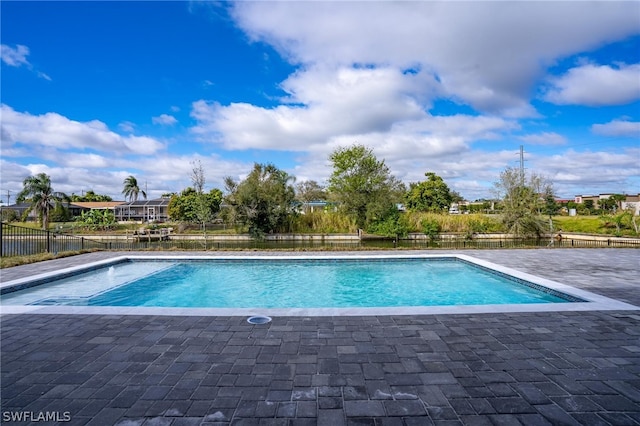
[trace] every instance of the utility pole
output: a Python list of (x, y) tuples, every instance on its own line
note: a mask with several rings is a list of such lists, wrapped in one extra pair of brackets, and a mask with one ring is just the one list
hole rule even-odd
[(520, 157), (520, 176), (521, 184), (524, 185), (524, 149), (523, 145), (520, 145), (520, 149), (519, 153)]

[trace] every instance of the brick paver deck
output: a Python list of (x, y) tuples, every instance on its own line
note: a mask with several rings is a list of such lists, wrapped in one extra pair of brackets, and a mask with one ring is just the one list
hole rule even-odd
[[(191, 424), (278, 425), (403, 425), (454, 424), (485, 425), (640, 424), (640, 311), (348, 317), (277, 317), (267, 325), (251, 325), (242, 317), (116, 316), (92, 315), (2, 315), (1, 320), (2, 356), (2, 417), (27, 412), (34, 416), (52, 413), (70, 417), (70, 424), (173, 425)], [(567, 250), (465, 251), (464, 253), (632, 303), (640, 306), (640, 250)], [(3, 270), (2, 281), (107, 255), (97, 253), (50, 263)]]

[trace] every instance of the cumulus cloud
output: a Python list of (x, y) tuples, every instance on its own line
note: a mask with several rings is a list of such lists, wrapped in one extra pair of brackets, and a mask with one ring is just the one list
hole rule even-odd
[(340, 65), (367, 64), (395, 67), (401, 69), (419, 67), (435, 75), (447, 94), (482, 111), (517, 116), (535, 116), (535, 111), (527, 102), (536, 81), (557, 58), (595, 47), (605, 42), (617, 40), (637, 32), (637, 18), (640, 8), (636, 2), (593, 3), (575, 2), (376, 2), (234, 2), (230, 13), (239, 26), (254, 40), (269, 43), (292, 63), (310, 67), (320, 64)]
[(122, 191), (124, 179), (130, 175), (136, 176), (141, 184), (146, 184), (149, 198), (156, 198), (165, 193), (178, 192), (191, 185), (190, 176), (194, 159), (201, 161), (206, 172), (206, 189), (224, 187), (224, 177), (245, 175), (252, 169), (252, 164), (222, 159), (217, 155), (204, 156), (196, 154), (178, 156), (162, 153), (152, 156), (128, 157), (118, 157), (112, 158), (106, 155), (75, 153), (66, 153), (55, 158), (45, 155), (41, 157), (42, 162), (23, 165), (6, 159), (4, 155), (0, 162), (2, 173), (2, 187), (17, 193), (22, 189), (22, 182), (26, 177), (40, 173), (47, 173), (51, 178), (54, 189), (69, 194), (91, 189), (98, 193), (109, 195), (115, 200), (123, 199)]
[(156, 117), (152, 117), (152, 123), (155, 124), (171, 126), (176, 124), (178, 121), (175, 117), (167, 114), (160, 114), (162, 115)]
[[(298, 70), (279, 85), (286, 94), (277, 106), (267, 108), (246, 103), (223, 104), (202, 100), (193, 103), (191, 114), (198, 124), (192, 129), (200, 140), (214, 143), (228, 150), (283, 150), (296, 152), (296, 167), (290, 171), (301, 179), (325, 180), (330, 172), (327, 156), (335, 148), (355, 143), (365, 144), (386, 161), (394, 173), (406, 181), (422, 180), (425, 171), (431, 170), (450, 180), (453, 188), (466, 188), (486, 197), (486, 182), (495, 180), (500, 170), (514, 162), (516, 147), (498, 153), (478, 148), (493, 139), (505, 144), (504, 136), (520, 129), (519, 118), (543, 118), (530, 102), (545, 74), (559, 59), (598, 48), (637, 33), (637, 17), (640, 5), (635, 3), (533, 2), (460, 3), (456, 2), (236, 2), (229, 5), (230, 15), (251, 40), (270, 44)], [(532, 145), (562, 145), (568, 142), (566, 137), (553, 131), (523, 134), (519, 140)], [(429, 113), (439, 99), (471, 107), (476, 113), (436, 116)], [(591, 168), (583, 170), (586, 183), (597, 176)], [(561, 173), (540, 161), (539, 166), (551, 174)], [(634, 71), (633, 66), (615, 65), (615, 71)], [(614, 161), (625, 161), (633, 156), (626, 153)], [(561, 76), (554, 83), (561, 84)]]
[[(202, 156), (198, 154), (178, 155), (168, 153), (163, 143), (149, 136), (121, 136), (109, 130), (105, 124), (99, 121), (79, 122), (54, 113), (36, 115), (16, 111), (8, 105), (2, 105), (0, 112), (2, 116), (2, 162), (2, 187), (15, 192), (21, 191), (23, 179), (28, 176), (43, 172), (50, 176), (56, 190), (70, 193), (91, 189), (99, 193), (110, 195), (113, 199), (122, 199), (120, 192), (124, 178), (133, 174), (141, 181), (147, 182), (150, 197), (157, 197), (166, 192), (178, 192), (190, 185), (190, 176), (193, 160), (200, 159), (207, 173), (207, 187), (223, 188), (225, 176), (249, 173), (252, 163), (223, 159), (216, 155)], [(38, 153), (38, 163), (19, 164), (33, 156), (34, 151)]]
[(128, 153), (145, 154), (152, 154), (165, 147), (162, 143), (150, 137), (126, 136), (122, 136), (109, 130), (103, 122), (96, 120), (85, 122), (75, 121), (55, 113), (48, 113), (40, 115), (34, 115), (24, 112), (19, 112), (4, 104), (1, 106), (3, 134), (3, 148), (16, 145), (29, 147), (30, 150), (44, 148), (61, 150), (65, 151), (72, 149), (100, 151), (124, 155)]
[(637, 179), (638, 167), (638, 158), (640, 158), (640, 148), (628, 148), (619, 152), (589, 151), (581, 152), (570, 149), (564, 152), (549, 156), (532, 157), (530, 162), (530, 166), (552, 180), (557, 193), (569, 196), (581, 193), (618, 192), (633, 192), (638, 185), (633, 182)]
[(551, 80), (552, 85), (544, 96), (544, 100), (561, 105), (573, 104), (591, 106), (624, 105), (640, 99), (640, 64), (627, 65), (621, 64), (614, 67), (607, 65), (586, 64), (578, 67), (572, 68), (564, 75)]
[(309, 72), (296, 73), (281, 84), (282, 88), (287, 94), (282, 104), (274, 108), (264, 108), (244, 103), (237, 103), (226, 106), (201, 100), (193, 103), (191, 116), (199, 122), (192, 130), (202, 139), (222, 144), (227, 149), (242, 149), (307, 150), (311, 146), (325, 143), (335, 136), (345, 136), (387, 131), (398, 121), (424, 118), (425, 113), (418, 99), (424, 91), (424, 82), (417, 84), (418, 80), (424, 79), (424, 75), (406, 75), (395, 69), (357, 69), (342, 67), (337, 69), (315, 69)]
[[(444, 177), (449, 185), (471, 199), (488, 195), (488, 186), (505, 166), (515, 163), (517, 146), (499, 151), (489, 149), (494, 140), (507, 144), (503, 135), (526, 133), (519, 139), (529, 144), (564, 144), (565, 137), (555, 132), (530, 133), (521, 130), (518, 118), (540, 116), (530, 102), (538, 83), (558, 59), (589, 51), (636, 33), (640, 3), (630, 2), (263, 2), (226, 2), (235, 23), (251, 40), (271, 45), (298, 70), (279, 84), (284, 95), (273, 108), (247, 103), (225, 103), (197, 99), (189, 111), (196, 124), (191, 130), (198, 140), (231, 151), (260, 150), (247, 156), (261, 162), (283, 160), (282, 151), (292, 153), (288, 171), (303, 179), (325, 180), (331, 172), (328, 156), (333, 149), (359, 142), (372, 148), (379, 159), (384, 159), (395, 175), (407, 182), (423, 180), (425, 171), (433, 171)], [(33, 115), (2, 106), (3, 184), (6, 167), (18, 174), (46, 171), (67, 188), (77, 191), (68, 180), (81, 180), (98, 192), (118, 197), (122, 180), (132, 173), (148, 185), (152, 196), (183, 189), (190, 184), (189, 176), (194, 159), (201, 159), (207, 172), (207, 186), (223, 187), (223, 176), (243, 177), (252, 167), (249, 162), (224, 160), (218, 156), (169, 155), (161, 142), (151, 137), (115, 134), (101, 121), (78, 122), (54, 113)], [(638, 151), (621, 150), (615, 154), (566, 151), (554, 158), (530, 155), (526, 166), (558, 180), (560, 195), (591, 190), (600, 182), (617, 187), (637, 174)], [(638, 76), (637, 65), (582, 65), (553, 80), (545, 96), (560, 102), (588, 104), (594, 101), (578, 91), (579, 78), (596, 88), (609, 105), (624, 102), (621, 86), (637, 91), (628, 76)], [(608, 135), (637, 135), (637, 123), (625, 118), (591, 126), (592, 133)], [(28, 51), (15, 46), (10, 53), (3, 45), (2, 61), (11, 66), (28, 66)], [(442, 99), (464, 107), (465, 113), (436, 117), (434, 105)], [(4, 160), (13, 156), (27, 158), (36, 148), (44, 164), (21, 166)], [(164, 114), (152, 118), (153, 124), (170, 125), (178, 123), (173, 115)], [(122, 122), (119, 129), (130, 134), (135, 130), (133, 123)], [(216, 84), (210, 80), (201, 80), (202, 89)], [(606, 94), (603, 82), (614, 81)], [(245, 153), (232, 153), (237, 159)]]
[(636, 137), (640, 139), (640, 122), (636, 122), (623, 119), (619, 119), (603, 124), (595, 124), (591, 126), (591, 131), (595, 134), (606, 136), (619, 137)]
[(518, 137), (518, 139), (529, 144), (536, 145), (561, 145), (566, 144), (567, 140), (566, 137), (554, 132), (541, 132), (543, 133), (525, 135)]

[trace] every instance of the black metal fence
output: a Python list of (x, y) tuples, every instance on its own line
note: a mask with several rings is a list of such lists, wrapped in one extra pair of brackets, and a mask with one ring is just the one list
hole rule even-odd
[(44, 253), (56, 253), (89, 249), (104, 249), (108, 248), (108, 244), (99, 241), (71, 235), (42, 230), (8, 224), (3, 222), (0, 231), (0, 257), (23, 256)]
[(330, 249), (338, 250), (361, 249), (487, 249), (541, 247), (561, 248), (570, 247), (599, 248), (613, 247), (640, 248), (640, 239), (579, 239), (565, 238), (561, 240), (537, 239), (466, 239), (462, 238), (429, 240), (376, 240), (288, 241), (284, 240), (272, 241), (222, 241), (211, 238), (206, 241), (202, 238), (190, 240), (172, 239), (151, 241), (137, 240), (124, 240), (102, 241), (72, 235), (18, 226), (2, 223), (0, 238), (0, 256), (4, 257), (32, 255), (42, 253), (57, 253), (90, 249), (122, 250), (194, 250), (273, 249)]
[(411, 240), (401, 240), (397, 241), (389, 240), (328, 240), (320, 241), (316, 240), (300, 241), (288, 240), (267, 241), (254, 240), (234, 241), (211, 238), (207, 240), (201, 239), (186, 240), (175, 239), (147, 241), (143, 239), (134, 241), (114, 240), (105, 243), (106, 249), (115, 250), (183, 250), (200, 251), (204, 250), (277, 249), (343, 250), (374, 249), (497, 249), (542, 247), (557, 248), (581, 247), (586, 248), (640, 248), (640, 240), (622, 240), (618, 239), (598, 240), (577, 240), (566, 239), (551, 242), (547, 239), (444, 239), (432, 241), (426, 240), (415, 241)]

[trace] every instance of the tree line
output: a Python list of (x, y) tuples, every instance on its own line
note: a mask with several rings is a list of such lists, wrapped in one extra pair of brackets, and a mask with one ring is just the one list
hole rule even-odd
[[(225, 191), (215, 188), (205, 192), (205, 170), (199, 161), (192, 163), (191, 185), (178, 194), (172, 194), (167, 211), (172, 221), (198, 223), (206, 233), (206, 224), (218, 218), (229, 224), (245, 227), (253, 237), (260, 238), (266, 234), (291, 231), (296, 220), (305, 213), (304, 208), (309, 202), (322, 200), (329, 203), (330, 208), (350, 220), (359, 229), (372, 234), (397, 237), (405, 235), (410, 231), (410, 225), (400, 206), (411, 212), (443, 213), (447, 211), (453, 202), (462, 201), (462, 197), (448, 186), (442, 178), (433, 172), (425, 172), (425, 180), (406, 185), (393, 175), (384, 160), (377, 159), (371, 148), (358, 144), (338, 149), (328, 156), (333, 168), (326, 187), (314, 181), (295, 183), (295, 177), (271, 164), (256, 164), (246, 178), (240, 181), (227, 176), (224, 180)], [(501, 219), (507, 232), (517, 235), (539, 236), (549, 231), (550, 219), (559, 209), (554, 197), (552, 183), (535, 173), (527, 176), (517, 169), (506, 168), (493, 187), (501, 205)], [(72, 201), (72, 197), (52, 190), (50, 177), (43, 173), (25, 179), (23, 191), (18, 196), (19, 201), (29, 200), (44, 228), (47, 228), (52, 210)], [(122, 194), (130, 201), (136, 201), (140, 194), (146, 199), (146, 192), (141, 190), (135, 177), (130, 175), (124, 180)], [(98, 223), (102, 220), (115, 223), (115, 219), (88, 213), (81, 220)], [(74, 201), (109, 201), (89, 190), (83, 200), (76, 197)], [(425, 232), (434, 233), (434, 223), (424, 222), (422, 226)]]

